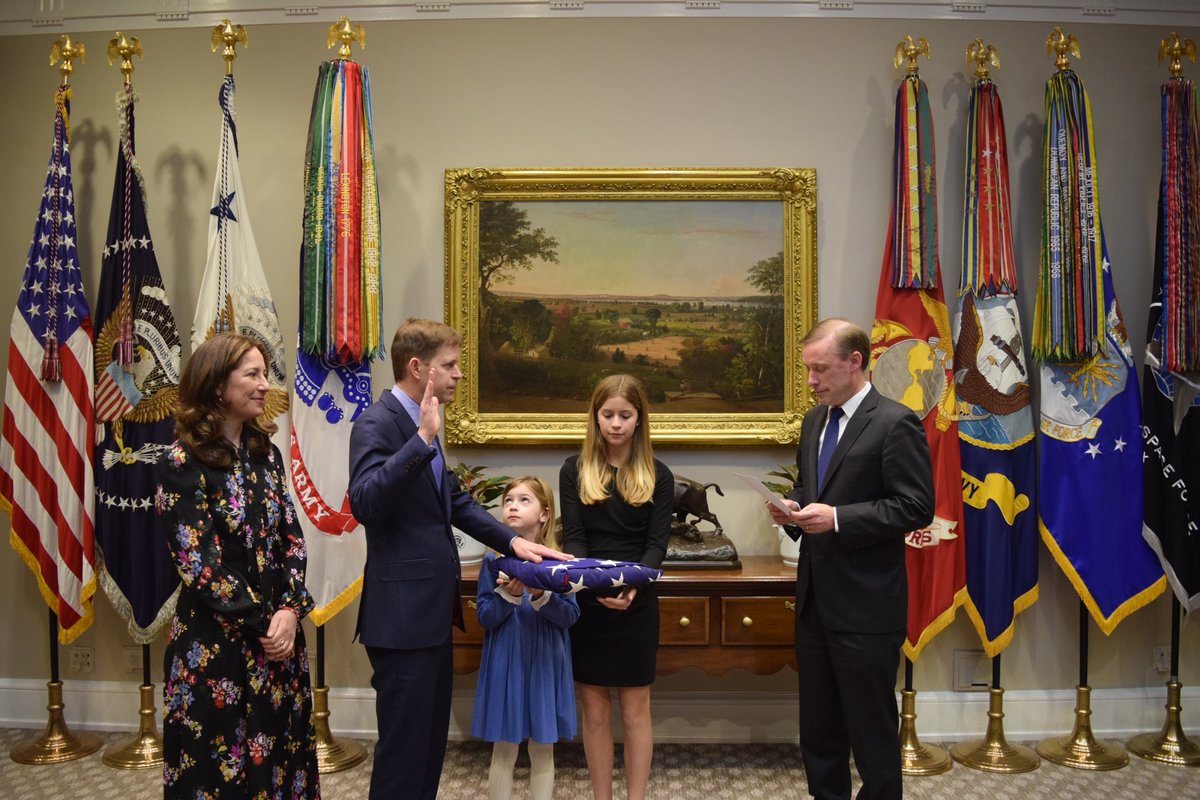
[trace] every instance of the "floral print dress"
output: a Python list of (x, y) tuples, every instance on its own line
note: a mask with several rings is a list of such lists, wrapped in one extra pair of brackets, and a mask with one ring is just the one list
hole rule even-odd
[(161, 528), (183, 581), (165, 655), (164, 714), (164, 797), (197, 800), (232, 798), (251, 800), (291, 800), (320, 798), (308, 662), (302, 628), (298, 624), (293, 654), (284, 661), (269, 661), (258, 638), (266, 634), (273, 613), (286, 606), (302, 618), (314, 604), (304, 585), (306, 546), (287, 491), (280, 452), (273, 446), (267, 459), (255, 459), (243, 446), (232, 469), (209, 468), (176, 441), (159, 462), (157, 506)]

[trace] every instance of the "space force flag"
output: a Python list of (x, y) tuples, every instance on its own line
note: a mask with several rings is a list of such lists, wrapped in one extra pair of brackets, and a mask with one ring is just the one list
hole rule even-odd
[(260, 343), (269, 357), (270, 367), (268, 378), (270, 385), (264, 416), (271, 420), (287, 409), (284, 347), (277, 314), (262, 265), (250, 221), (240, 171), (235, 109), (235, 83), (232, 75), (225, 75), (219, 94), (222, 124), (209, 224), (206, 266), (199, 293), (191, 335), (193, 349), (215, 334), (230, 331), (251, 337)]
[(348, 500), (349, 438), (353, 421), (373, 402), (370, 360), (382, 354), (380, 339), (379, 212), (374, 162), (369, 73), (365, 67), (344, 58), (321, 64), (314, 93), (306, 151), (304, 216), (300, 265), (301, 308), (293, 400), (291, 406), (291, 483), (309, 553), (306, 583), (317, 605), (311, 615), (316, 624), (322, 625), (359, 595), (366, 556), (365, 531), (351, 513)]
[(1030, 383), (1017, 302), (1017, 273), (1013, 244), (1006, 141), (1002, 107), (997, 87), (990, 79), (981, 78), (972, 86), (967, 117), (964, 226), (958, 312), (955, 316), (955, 382), (962, 467), (963, 520), (966, 527), (966, 610), (989, 657), (997, 655), (1012, 641), (1014, 617), (1038, 598), (1038, 534), (1034, 496), (1036, 478), (1034, 433)]
[(120, 143), (107, 237), (102, 256), (100, 288), (96, 312), (95, 383), (95, 418), (99, 443), (95, 452), (97, 564), (100, 584), (137, 643), (149, 643), (173, 614), (179, 575), (157, 528), (155, 464), (159, 455), (175, 440), (174, 419), (180, 375), (181, 344), (172, 309), (168, 303), (146, 217), (145, 186), (134, 150), (134, 94), (128, 82), (117, 97)]
[(90, 310), (84, 293), (78, 257), (69, 147), (69, 103), (72, 91), (65, 83), (56, 90), (54, 136), (47, 175), (10, 330), (4, 415), (0, 445), (0, 503), (11, 518), (10, 543), (35, 574), (43, 598), (58, 618), (60, 643), (68, 644), (90, 626), (93, 618), (92, 597), (97, 586), (94, 569), (93, 385), (93, 333)]
[(1183, 608), (1189, 613), (1200, 607), (1200, 416), (1193, 411), (1200, 402), (1200, 197), (1200, 141), (1197, 94), (1193, 80), (1173, 76), (1162, 88), (1162, 159), (1155, 260), (1144, 367), (1143, 396), (1144, 537), (1157, 554), (1171, 587)]
[(1042, 264), (1036, 304), (1032, 353), (1040, 362), (1039, 522), (1042, 539), (1106, 636), (1129, 614), (1153, 600), (1166, 587), (1162, 569), (1143, 537), (1143, 477), (1139, 397), (1129, 337), (1115, 296), (1102, 224), (1090, 103), (1082, 82), (1071, 69), (1060, 68), (1046, 85), (1045, 110)]
[(872, 333), (872, 384), (884, 395), (911, 408), (921, 417), (930, 448), (935, 489), (935, 515), (930, 527), (906, 535), (909, 600), (905, 654), (915, 661), (926, 644), (950, 623), (965, 598), (965, 566), (962, 527), (962, 481), (953, 375), (953, 341), (941, 284), (936, 244), (936, 194), (933, 129), (926, 87), (917, 74), (909, 74), (901, 84), (896, 101), (892, 215), (887, 236)]

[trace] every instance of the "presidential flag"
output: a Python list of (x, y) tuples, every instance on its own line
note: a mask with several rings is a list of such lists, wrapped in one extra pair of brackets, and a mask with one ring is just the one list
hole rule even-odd
[(1036, 463), (1030, 381), (1017, 302), (1017, 270), (1013, 245), (1006, 141), (1002, 106), (996, 85), (987, 77), (976, 80), (971, 90), (967, 118), (963, 260), (959, 289), (959, 308), (954, 319), (955, 347), (954, 363), (962, 469), (963, 522), (968, 532), (965, 542), (967, 594), (966, 609), (988, 656), (996, 656), (1011, 642), (1016, 614), (1033, 604), (1038, 595), (1038, 537), (1035, 502)]
[(302, 246), (300, 260), (301, 308), (293, 400), (291, 406), (291, 483), (309, 553), (306, 583), (317, 605), (310, 617), (321, 626), (359, 595), (366, 556), (365, 531), (351, 513), (348, 500), (349, 436), (353, 421), (373, 402), (370, 360), (381, 355), (380, 332), (379, 212), (374, 160), (369, 73), (365, 67), (345, 59), (323, 63), (319, 68), (308, 133)]
[(0, 445), (0, 502), (11, 517), (10, 543), (34, 573), (44, 599), (58, 619), (60, 643), (70, 643), (89, 627), (93, 619), (92, 598), (97, 584), (94, 571), (93, 396), (93, 339), (90, 309), (84, 293), (78, 257), (69, 147), (69, 102), (73, 91), (65, 83), (56, 91), (54, 137), (46, 180), (10, 331), (4, 415)]
[(1044, 145), (1043, 234), (1041, 266), (1031, 349), (1040, 366), (1039, 526), (1043, 540), (1105, 635), (1110, 634), (1123, 619), (1158, 596), (1166, 586), (1162, 569), (1143, 537), (1143, 477), (1139, 398), (1130, 343), (1114, 290), (1103, 229), (1089, 97), (1079, 77), (1064, 66), (1047, 83)]
[(1200, 244), (1200, 140), (1195, 82), (1177, 75), (1162, 86), (1162, 159), (1155, 260), (1143, 381), (1143, 456), (1145, 503), (1142, 535), (1158, 556), (1172, 590), (1187, 613), (1200, 607), (1200, 416), (1192, 411), (1200, 402)]
[(906, 536), (909, 601), (905, 655), (915, 661), (926, 644), (950, 623), (966, 595), (964, 546), (962, 526), (962, 480), (953, 371), (953, 339), (941, 284), (936, 243), (936, 191), (933, 128), (926, 87), (917, 74), (911, 72), (900, 85), (896, 103), (892, 217), (889, 224), (872, 333), (872, 384), (883, 394), (913, 409), (923, 421), (930, 448), (935, 484), (935, 516), (930, 526)]
[(96, 313), (95, 384), (95, 418), (99, 443), (95, 453), (97, 566), (101, 585), (137, 643), (147, 644), (173, 615), (179, 575), (157, 529), (155, 462), (175, 439), (174, 418), (180, 375), (181, 341), (165, 291), (147, 221), (145, 187), (134, 145), (135, 96), (128, 82), (117, 98), (120, 140), (108, 232), (102, 258), (100, 287)]
[(284, 347), (276, 310), (258, 252), (248, 212), (240, 171), (234, 100), (235, 88), (233, 75), (225, 75), (219, 94), (219, 103), (222, 113), (221, 135), (210, 215), (206, 266), (200, 289), (191, 335), (193, 349), (216, 333), (231, 331), (256, 339), (270, 358), (269, 390), (264, 417), (271, 420), (287, 409)]

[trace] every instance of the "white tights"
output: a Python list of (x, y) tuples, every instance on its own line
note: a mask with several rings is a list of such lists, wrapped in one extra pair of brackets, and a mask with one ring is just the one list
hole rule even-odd
[[(513, 772), (519, 745), (514, 743), (497, 741), (494, 744), (488, 779), (489, 793), (490, 800), (512, 800)], [(530, 783), (530, 800), (553, 800), (554, 774), (553, 744), (543, 744), (529, 740), (527, 743), (531, 766)]]

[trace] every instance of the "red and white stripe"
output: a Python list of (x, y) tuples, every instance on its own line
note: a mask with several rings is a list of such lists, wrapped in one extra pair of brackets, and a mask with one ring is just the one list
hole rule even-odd
[(0, 500), (12, 517), (11, 543), (35, 573), (45, 601), (59, 616), (59, 640), (67, 645), (91, 625), (93, 615), (91, 598), (95, 591), (93, 511), (94, 505), (93, 446), (93, 348), (90, 321), (83, 322), (60, 347), (62, 382), (43, 382), (35, 365), (41, 365), (43, 350), (20, 313), (16, 312), (10, 328), (7, 386), (0, 453)]

